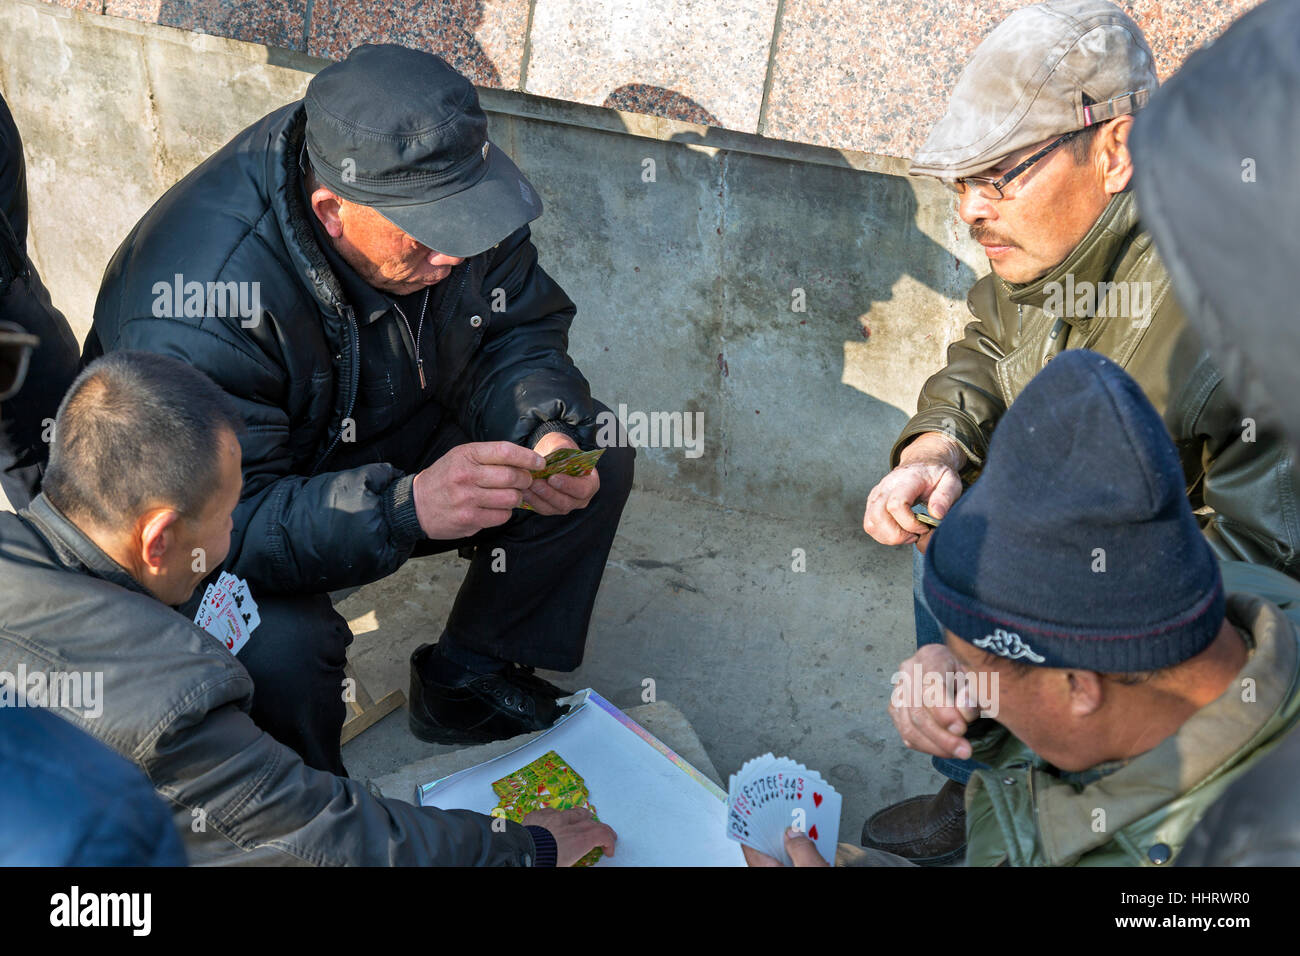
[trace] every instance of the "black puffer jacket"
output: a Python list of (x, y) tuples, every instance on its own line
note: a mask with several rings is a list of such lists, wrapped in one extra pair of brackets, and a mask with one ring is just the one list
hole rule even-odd
[[(275, 111), (239, 134), (160, 198), (124, 241), (107, 268), (82, 362), (111, 350), (138, 349), (175, 356), (203, 371), (236, 400), (248, 427), (243, 442), (244, 492), (234, 516), (233, 546), (225, 567), (264, 591), (321, 592), (374, 581), (399, 568), (422, 537), (411, 496), (412, 476), (385, 462), (332, 471), (357, 410), (363, 375), (399, 395), (419, 389), (413, 343), (405, 332), (383, 338), (382, 354), (361, 354), (358, 318), (312, 232), (298, 164), (306, 122), (300, 101)], [(473, 439), (534, 444), (546, 431), (565, 430), (586, 448), (594, 445), (595, 415), (588, 384), (567, 355), (568, 330), (576, 307), (540, 266), (526, 226), (491, 250), (465, 261), (445, 280), (422, 347), (434, 397)], [(215, 283), (257, 283), (260, 318), (244, 318)], [(202, 282), (206, 302), (197, 315), (175, 315), (175, 283)], [(253, 302), (252, 286), (244, 287), (245, 302)]]

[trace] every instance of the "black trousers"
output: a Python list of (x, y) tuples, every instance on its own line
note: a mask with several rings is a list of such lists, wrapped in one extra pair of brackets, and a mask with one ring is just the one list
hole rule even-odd
[[(423, 541), (411, 557), (472, 549), (473, 555), (445, 626), (461, 647), (508, 661), (555, 670), (574, 670), (582, 661), (589, 622), (605, 565), (633, 480), (635, 450), (629, 447), (607, 449), (598, 466), (602, 486), (586, 508), (563, 516), (545, 516), (518, 509), (507, 523), (459, 540)], [(309, 766), (346, 776), (338, 742), (347, 707), (343, 700), (344, 664), (352, 636), (345, 620), (333, 608), (328, 595), (255, 595), (262, 621), (238, 656), (254, 680), (253, 719), (261, 728), (300, 754)], [(470, 438), (454, 424), (443, 424), (426, 446), (424, 466)], [(193, 618), (202, 597), (202, 588), (181, 611)], [(440, 635), (417, 635), (413, 647)]]

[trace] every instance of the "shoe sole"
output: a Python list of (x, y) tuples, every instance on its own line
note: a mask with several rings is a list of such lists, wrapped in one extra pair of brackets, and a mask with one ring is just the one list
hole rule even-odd
[[(419, 721), (408, 714), (408, 726), (411, 733), (423, 742), (445, 744), (477, 744), (488, 743), (509, 738), (488, 733), (433, 726)], [(530, 732), (521, 729), (515, 736)]]

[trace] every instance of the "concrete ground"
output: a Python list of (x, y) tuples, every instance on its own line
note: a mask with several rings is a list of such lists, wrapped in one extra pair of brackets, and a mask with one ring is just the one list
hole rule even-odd
[[(642, 703), (648, 677), (657, 696), (684, 712), (724, 781), (748, 759), (768, 751), (790, 757), (822, 772), (844, 797), (841, 839), (855, 841), (867, 813), (904, 796), (938, 789), (929, 759), (902, 748), (887, 715), (889, 679), (913, 643), (910, 554), (877, 546), (859, 528), (795, 521), (633, 491), (597, 599), (584, 665), (574, 674), (541, 673), (570, 690), (590, 686), (626, 710)], [(408, 655), (417, 644), (437, 637), (467, 564), (453, 554), (415, 560), (390, 577), (360, 590), (338, 605), (357, 635), (350, 656), (359, 677), (373, 698), (409, 684)], [(354, 778), (376, 778), (449, 748), (420, 742), (408, 732), (404, 708), (384, 719), (343, 748), (345, 763)], [(792, 571), (792, 551), (800, 547), (806, 552), (806, 572)]]

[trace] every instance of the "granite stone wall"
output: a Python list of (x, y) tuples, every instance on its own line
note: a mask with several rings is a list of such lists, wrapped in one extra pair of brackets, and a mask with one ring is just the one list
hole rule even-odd
[[(479, 85), (629, 111), (798, 142), (903, 157), (911, 155), (942, 110), (948, 92), (978, 40), (1025, 0), (253, 0), (48, 0), (57, 4), (111, 16), (130, 18), (337, 59), (362, 42), (395, 42), (439, 53)], [(1260, 0), (1119, 0), (1148, 35), (1163, 80), (1193, 51)]]

